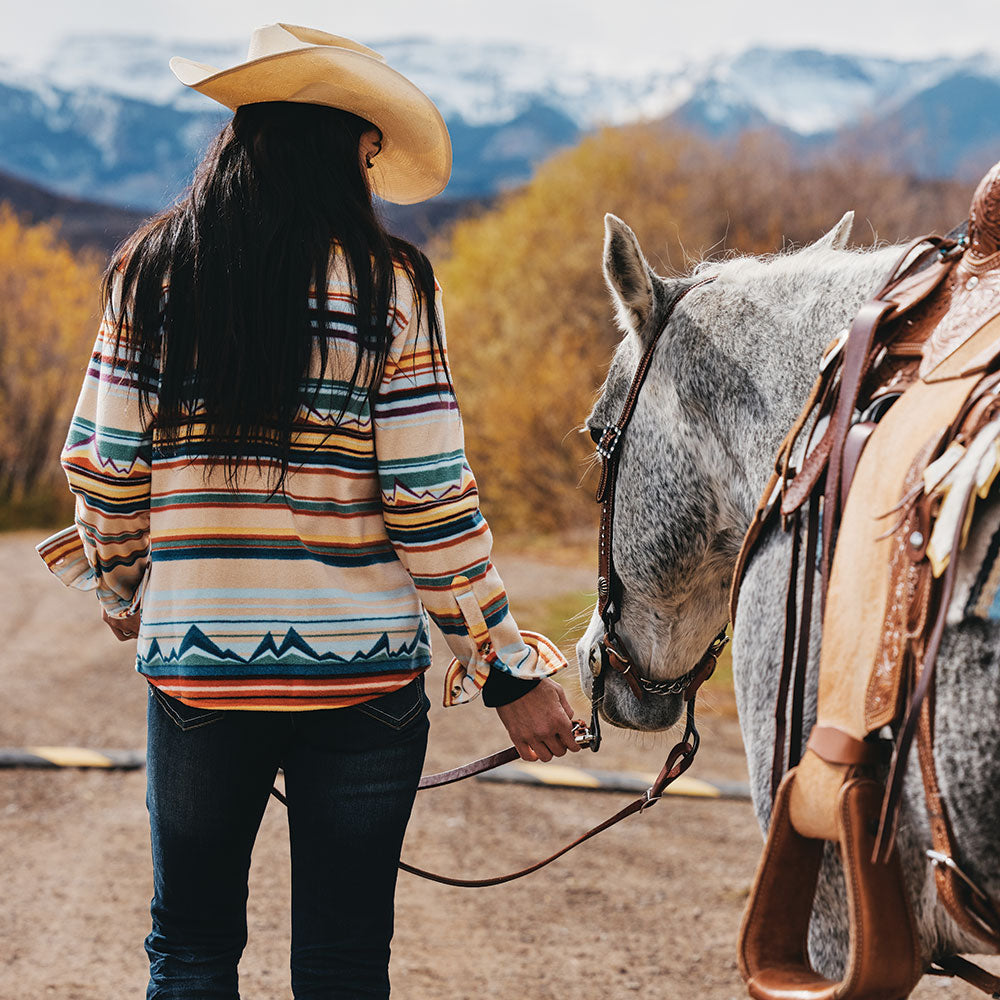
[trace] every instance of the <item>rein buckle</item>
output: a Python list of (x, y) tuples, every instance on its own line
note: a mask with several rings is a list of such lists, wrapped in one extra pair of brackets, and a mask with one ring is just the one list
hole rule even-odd
[(661, 799), (661, 794), (653, 795), (653, 789), (651, 787), (646, 789), (642, 796), (644, 800), (638, 811), (640, 814), (657, 803)]
[(578, 720), (573, 723), (572, 731), (575, 743), (582, 748), (591, 748), (595, 742), (596, 736), (583, 721)]

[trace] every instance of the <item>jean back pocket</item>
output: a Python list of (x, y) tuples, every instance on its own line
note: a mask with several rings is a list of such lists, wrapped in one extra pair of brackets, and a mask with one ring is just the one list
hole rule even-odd
[(182, 730), (188, 730), (198, 728), (216, 722), (224, 716), (222, 711), (188, 705), (167, 694), (149, 682), (150, 692), (171, 720)]
[(427, 710), (430, 704), (425, 694), (423, 673), (400, 688), (379, 697), (357, 704), (355, 708), (392, 728), (401, 729)]

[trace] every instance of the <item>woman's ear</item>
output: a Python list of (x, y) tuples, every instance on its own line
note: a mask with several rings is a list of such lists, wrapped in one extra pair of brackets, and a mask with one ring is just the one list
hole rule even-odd
[(359, 155), (362, 166), (366, 169), (373, 169), (375, 157), (381, 152), (382, 144), (382, 133), (376, 128), (372, 128), (365, 131), (359, 139)]

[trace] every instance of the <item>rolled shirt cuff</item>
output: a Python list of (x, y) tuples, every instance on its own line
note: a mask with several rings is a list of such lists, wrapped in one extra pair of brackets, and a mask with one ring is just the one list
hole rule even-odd
[(85, 547), (78, 528), (75, 524), (62, 529), (36, 545), (36, 550), (48, 568), (65, 586), (83, 591), (96, 591), (100, 603), (110, 618), (122, 618), (131, 616), (139, 610), (149, 574), (150, 564), (147, 563), (144, 573), (130, 600), (126, 600), (109, 588), (88, 560)]
[(507, 667), (502, 650), (488, 663), (463, 665), (457, 658), (453, 658), (446, 672), (443, 704), (447, 707), (471, 701), (481, 693), (491, 672), (503, 672), (514, 681), (538, 680), (552, 675), (569, 664), (556, 645), (543, 634), (520, 629), (520, 637), (523, 643), (522, 651), (525, 655), (512, 657), (511, 662), (518, 661), (513, 669)]
[(96, 590), (98, 585), (97, 575), (87, 558), (83, 543), (76, 525), (70, 525), (47, 538), (36, 546), (36, 550), (48, 568), (65, 586), (85, 591)]

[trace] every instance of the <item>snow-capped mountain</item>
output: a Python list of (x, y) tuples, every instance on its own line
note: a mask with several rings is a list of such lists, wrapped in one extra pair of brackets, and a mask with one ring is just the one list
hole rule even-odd
[[(751, 127), (773, 127), (812, 148), (847, 130), (862, 130), (866, 141), (877, 146), (886, 122), (894, 133), (891, 152), (901, 167), (925, 174), (981, 171), (1000, 155), (1000, 58), (985, 56), (908, 61), (801, 50), (752, 49), (741, 54), (693, 62), (666, 61), (661, 65), (596, 64), (578, 55), (511, 43), (443, 42), (417, 38), (391, 40), (375, 47), (438, 102), (452, 131), (456, 166), (448, 196), (485, 195), (525, 180), (539, 161), (598, 125), (668, 117), (712, 135), (726, 135)], [(245, 58), (244, 43), (230, 45), (91, 35), (71, 37), (29, 60), (0, 62), (0, 168), (65, 193), (147, 209), (162, 205), (182, 189), (208, 138), (225, 119), (226, 111), (177, 83), (167, 66), (170, 55), (179, 54), (222, 68)], [(928, 136), (947, 136), (948, 148), (926, 156)]]
[[(388, 62), (430, 93), (447, 117), (458, 116), (471, 125), (499, 124), (515, 118), (541, 97), (584, 129), (604, 120), (615, 124), (645, 115), (657, 116), (689, 95), (688, 66), (596, 70), (581, 58), (528, 44), (451, 42), (414, 38), (373, 43)], [(187, 111), (205, 110), (206, 99), (179, 84), (168, 69), (169, 58), (177, 54), (223, 68), (245, 59), (244, 43), (230, 45), (132, 36), (92, 35), (72, 36), (45, 52), (0, 65), (0, 79), (9, 85), (18, 84), (53, 99), (54, 92), (87, 89)]]

